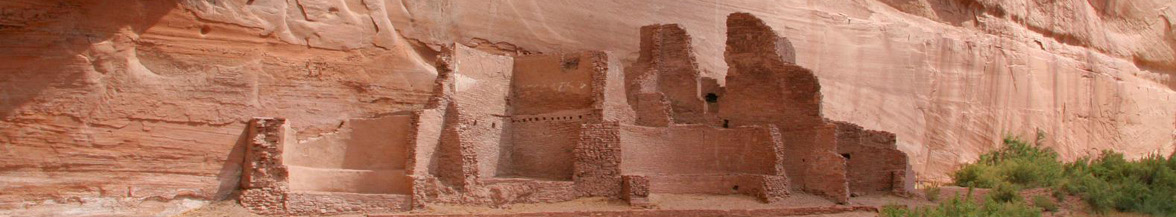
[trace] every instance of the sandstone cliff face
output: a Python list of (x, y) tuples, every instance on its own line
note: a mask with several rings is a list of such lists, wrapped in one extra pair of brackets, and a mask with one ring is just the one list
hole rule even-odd
[(697, 61), (707, 78), (722, 78), (728, 70), (723, 55), (725, 17), (732, 12), (752, 12), (793, 42), (797, 64), (813, 70), (822, 85), (824, 117), (895, 133), (900, 148), (908, 154), (920, 180), (944, 181), (955, 166), (993, 148), (1004, 134), (1032, 137), (1039, 132), (1065, 157), (1074, 158), (1099, 149), (1114, 149), (1132, 156), (1172, 152), (1176, 136), (1176, 42), (1176, 4), (1162, 0), (1118, 1), (1101, 0), (1025, 1), (986, 0), (724, 1), (478, 1), (339, 0), (131, 0), (109, 1), (17, 0), (0, 2), (0, 193), (0, 213), (155, 214), (164, 215), (229, 195), (239, 181), (246, 121), (255, 116), (279, 116), (291, 119), (299, 140), (314, 139), (340, 129), (343, 121), (423, 108), (434, 85), (437, 45), (454, 42), (502, 54), (605, 50), (631, 63), (638, 58), (640, 26), (676, 22), (693, 36)]

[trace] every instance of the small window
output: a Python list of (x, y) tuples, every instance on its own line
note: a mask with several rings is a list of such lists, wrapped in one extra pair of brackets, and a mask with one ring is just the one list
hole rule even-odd
[(844, 153), (840, 155), (847, 160), (851, 159), (851, 155), (848, 153)]
[(717, 101), (719, 97), (717, 94), (713, 93), (707, 93), (705, 96), (705, 101), (708, 103), (717, 103)]

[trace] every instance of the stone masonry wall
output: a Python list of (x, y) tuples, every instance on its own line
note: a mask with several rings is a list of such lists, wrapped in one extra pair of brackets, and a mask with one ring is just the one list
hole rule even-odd
[(707, 121), (704, 115), (707, 111), (707, 106), (700, 93), (700, 72), (692, 52), (691, 39), (684, 29), (675, 24), (645, 26), (641, 28), (641, 50), (638, 60), (633, 66), (626, 70), (625, 82), (627, 87), (629, 103), (639, 112), (646, 110), (657, 110), (661, 108), (643, 108), (647, 106), (661, 107), (660, 102), (644, 102), (655, 98), (637, 98), (645, 94), (656, 93), (662, 93), (669, 107), (672, 123), (691, 124), (703, 123)]
[[(296, 192), (289, 190), (289, 171), (282, 158), (285, 145), (294, 141), (295, 132), (290, 129), (286, 120), (278, 118), (255, 118), (250, 123), (250, 128), (247, 136), (252, 139), (246, 151), (246, 161), (242, 182), (243, 191), (238, 198), (239, 202), (253, 213), (269, 215), (328, 215), (373, 212), (398, 212), (410, 209), (411, 196), (402, 194), (365, 194), (326, 192)], [(408, 183), (386, 183), (390, 185), (404, 184)]]
[(285, 206), (286, 194), (289, 190), (288, 183), (288, 169), (283, 165), (282, 153), (283, 145), (288, 137), (287, 133), (291, 133), (285, 119), (275, 118), (256, 118), (250, 121), (247, 137), (250, 141), (246, 153), (241, 186), (243, 191), (239, 198), (240, 203), (254, 213), (265, 214), (281, 214), (285, 212)]
[(635, 174), (652, 176), (663, 175), (708, 174), (751, 174), (774, 175), (778, 172), (774, 166), (780, 164), (781, 156), (777, 156), (778, 145), (767, 128), (752, 126), (727, 129), (698, 125), (663, 127), (650, 127), (622, 125), (620, 130), (623, 155), (621, 168), (626, 175)]
[(605, 56), (597, 52), (581, 52), (583, 53), (548, 55), (535, 55), (516, 58), (511, 86), (511, 106), (512, 132), (510, 153), (511, 167), (510, 175), (554, 180), (572, 180), (573, 170), (573, 151), (581, 135), (580, 130), (582, 123), (599, 123), (603, 118), (602, 108), (605, 85), (602, 81), (607, 77), (607, 67), (600, 67), (608, 61)]
[[(851, 192), (860, 195), (875, 193), (906, 193), (913, 192), (913, 183), (914, 179), (907, 179), (907, 175), (911, 173), (907, 155), (903, 152), (897, 149), (894, 134), (882, 131), (867, 130), (857, 125), (846, 122), (836, 122), (837, 128), (838, 152), (847, 160), (847, 175)], [(907, 186), (912, 186), (909, 190)]]
[(728, 28), (727, 47), (725, 59), (729, 67), (724, 95), (719, 101), (719, 116), (725, 124), (733, 127), (738, 126), (768, 124), (778, 127), (783, 138), (786, 170), (794, 188), (823, 196), (841, 203), (847, 202), (849, 194), (845, 175), (845, 161), (836, 151), (835, 126), (825, 121), (821, 113), (821, 102), (820, 85), (811, 71), (789, 62), (781, 51), (786, 51), (787, 39), (781, 37), (761, 20), (747, 13), (732, 13), (727, 20)]
[(509, 87), (512, 81), (513, 57), (494, 55), (458, 44), (454, 44), (453, 56), (455, 80), (452, 101), (457, 110), (461, 141), (472, 150), (477, 161), (476, 170), (477, 175), (481, 177), (495, 177), (501, 172), (506, 172), (509, 159), (504, 159), (502, 152), (511, 147), (510, 136), (509, 106), (506, 101), (510, 93)]
[(720, 109), (719, 116), (734, 126), (762, 123), (767, 120), (775, 123), (781, 130), (808, 129), (826, 124), (821, 114), (821, 101), (820, 84), (814, 74), (809, 70), (785, 61), (776, 48), (783, 43), (788, 43), (787, 39), (780, 37), (760, 19), (745, 13), (733, 13), (728, 18), (728, 37), (725, 58), (729, 67), (726, 79), (725, 95), (719, 99)]
[(574, 152), (574, 167), (575, 173), (573, 178), (578, 196), (586, 197), (591, 196), (617, 197), (621, 188), (621, 165), (620, 125), (616, 122), (606, 122), (594, 124), (585, 124)]

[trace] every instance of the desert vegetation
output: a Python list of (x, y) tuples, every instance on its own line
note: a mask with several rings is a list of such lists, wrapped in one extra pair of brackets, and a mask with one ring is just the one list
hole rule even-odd
[[(1105, 151), (1095, 156), (1083, 157), (1068, 163), (1061, 161), (1057, 153), (1048, 148), (1039, 146), (1042, 137), (1032, 143), (1013, 137), (1005, 137), (1002, 148), (982, 155), (978, 161), (964, 166), (952, 174), (954, 184), (962, 187), (991, 189), (983, 201), (970, 201), (972, 191), (962, 198), (957, 195), (934, 206), (910, 209), (898, 207), (883, 208), (882, 216), (1039, 216), (1044, 212), (1054, 212), (1059, 210), (1059, 202), (1068, 197), (1078, 197), (1089, 207), (1082, 211), (1102, 214), (1113, 211), (1138, 213), (1156, 216), (1176, 216), (1176, 159), (1172, 156), (1152, 155), (1136, 160), (1127, 160), (1121, 153)], [(1027, 189), (1048, 189), (1054, 199), (1039, 195), (1026, 199), (1019, 193)]]

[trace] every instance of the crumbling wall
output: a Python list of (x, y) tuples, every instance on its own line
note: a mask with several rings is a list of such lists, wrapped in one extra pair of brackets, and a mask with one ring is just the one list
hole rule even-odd
[(470, 146), (474, 153), (477, 164), (477, 175), (481, 177), (494, 177), (505, 170), (510, 159), (504, 159), (502, 152), (510, 147), (510, 132), (509, 107), (506, 100), (509, 96), (512, 77), (513, 58), (491, 54), (456, 44), (453, 51), (454, 87), (453, 103), (456, 109), (460, 130), (459, 134), (462, 145)]
[(761, 20), (747, 13), (733, 13), (727, 18), (728, 32), (725, 59), (729, 67), (727, 75), (724, 96), (719, 99), (719, 117), (723, 119), (724, 125), (730, 127), (751, 125), (772, 124), (779, 128), (785, 145), (783, 149), (786, 153), (785, 167), (794, 188), (821, 195), (842, 203), (848, 202), (848, 187), (845, 182), (845, 162), (836, 152), (835, 127), (824, 120), (821, 113), (820, 83), (810, 70), (791, 64), (782, 51), (787, 51), (787, 39), (781, 37)]
[(650, 206), (651, 204), (648, 198), (650, 194), (650, 181), (646, 176), (638, 175), (626, 175), (622, 177), (622, 189), (621, 194), (623, 199), (628, 202), (631, 206), (644, 207)]
[[(691, 39), (684, 29), (675, 24), (645, 26), (641, 28), (641, 48), (638, 60), (631, 67), (626, 70), (625, 79), (628, 103), (639, 113), (637, 124), (647, 126), (665, 126), (660, 116), (643, 116), (647, 113), (668, 112), (672, 123), (685, 124), (708, 123), (706, 118), (707, 106), (700, 92), (700, 72), (695, 58), (692, 52)], [(668, 104), (668, 110), (662, 107)]]
[(782, 130), (809, 129), (825, 125), (821, 112), (821, 101), (820, 84), (814, 74), (809, 70), (786, 61), (778, 48), (791, 43), (785, 38), (781, 37), (761, 20), (747, 13), (733, 13), (727, 18), (728, 35), (725, 59), (729, 68), (726, 78), (725, 96), (719, 100), (721, 111), (720, 116), (734, 126), (763, 123), (766, 119), (777, 123)]
[[(460, 112), (456, 103), (453, 102), (452, 95), (444, 95), (450, 100), (445, 105), (445, 112), (442, 119), (440, 136), (438, 144), (434, 152), (435, 158), (433, 169), (429, 171), (431, 176), (436, 178), (443, 182), (448, 186), (460, 189), (476, 184), (477, 171), (476, 154), (472, 145), (463, 140), (463, 125)], [(447, 69), (452, 77), (457, 77), (452, 74), (452, 69)]]
[(851, 192), (858, 195), (862, 195), (874, 193), (895, 193), (903, 195), (913, 192), (914, 182), (913, 177), (907, 177), (914, 173), (910, 169), (907, 154), (897, 149), (895, 134), (883, 131), (867, 130), (858, 125), (846, 122), (834, 122), (837, 126), (837, 132), (838, 152), (847, 160), (847, 176)]
[(286, 194), (289, 190), (288, 182), (288, 170), (283, 163), (283, 144), (287, 143), (293, 132), (289, 128), (285, 119), (275, 118), (254, 118), (249, 124), (246, 138), (250, 140), (249, 144), (246, 149), (245, 162), (242, 175), (241, 184), (242, 192), (239, 198), (240, 203), (252, 212), (262, 214), (283, 214), (285, 209)]

